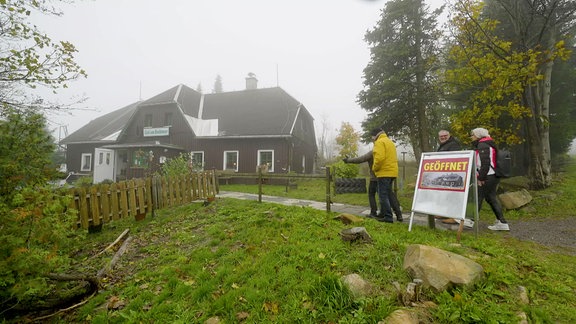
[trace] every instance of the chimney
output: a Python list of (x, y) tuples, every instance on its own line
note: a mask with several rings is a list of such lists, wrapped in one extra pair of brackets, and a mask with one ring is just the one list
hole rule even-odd
[(257, 89), (257, 83), (258, 81), (255, 74), (251, 72), (250, 72), (246, 78), (245, 77), (246, 83), (246, 90), (252, 90)]

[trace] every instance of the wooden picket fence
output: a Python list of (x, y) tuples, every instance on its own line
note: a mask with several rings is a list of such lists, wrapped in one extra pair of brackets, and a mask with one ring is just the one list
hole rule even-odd
[(85, 188), (74, 188), (70, 191), (74, 198), (71, 203), (70, 208), (77, 210), (79, 217), (78, 222), (80, 228), (87, 229), (91, 226), (96, 226), (116, 220), (129, 217), (138, 220), (148, 214), (153, 215), (155, 210), (186, 204), (195, 201), (209, 199), (217, 194), (218, 188), (214, 170), (194, 173), (177, 177), (157, 177), (142, 179), (136, 179), (107, 184), (100, 184)]

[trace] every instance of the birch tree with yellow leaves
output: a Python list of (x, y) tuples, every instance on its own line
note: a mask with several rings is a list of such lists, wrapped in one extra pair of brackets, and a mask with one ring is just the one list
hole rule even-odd
[[(554, 61), (565, 60), (572, 54), (565, 43), (575, 26), (576, 2), (568, 0), (490, 0), (485, 2), (476, 0), (456, 0), (452, 5), (451, 27), (453, 26), (449, 59), (456, 67), (446, 72), (449, 92), (468, 95), (463, 103), (464, 109), (452, 117), (453, 129), (463, 138), (475, 127), (486, 127), (500, 145), (508, 146), (526, 142), (528, 149), (528, 175), (531, 189), (542, 189), (551, 186), (551, 162), (549, 134), (551, 79)], [(506, 35), (501, 31), (501, 21), (511, 27)], [(494, 19), (497, 13), (500, 20)]]

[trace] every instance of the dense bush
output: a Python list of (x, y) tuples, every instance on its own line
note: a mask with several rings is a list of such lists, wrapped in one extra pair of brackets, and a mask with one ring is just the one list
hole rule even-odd
[(46, 121), (43, 115), (33, 111), (21, 111), (4, 107), (0, 115), (0, 196), (9, 197), (16, 192), (18, 188), (45, 183), (57, 174), (56, 169), (51, 168), (51, 157), (56, 147), (52, 138), (46, 128)]
[(338, 178), (354, 178), (358, 176), (359, 174), (359, 166), (356, 164), (349, 164), (343, 162), (343, 161), (339, 161), (333, 164), (332, 163), (332, 168), (334, 168), (335, 176)]
[(55, 147), (49, 134), (46, 130), (45, 118), (41, 114), (30, 111), (19, 111), (5, 108), (2, 113), (5, 121), (0, 121), (0, 301), (0, 309), (6, 309), (13, 305), (23, 305), (37, 298), (52, 293), (45, 275), (51, 272), (65, 271), (69, 263), (69, 259), (63, 250), (75, 243), (82, 233), (75, 230), (75, 213), (68, 209), (70, 197), (64, 192), (59, 192), (47, 184), (55, 173), (51, 166), (50, 159)]
[(191, 169), (190, 163), (190, 159), (188, 154), (181, 153), (178, 157), (171, 158), (166, 160), (166, 162), (162, 165), (161, 170), (161, 175), (168, 176), (177, 176), (190, 173)]
[[(83, 236), (83, 232), (76, 230), (76, 215), (75, 211), (68, 209), (71, 197), (66, 195), (64, 191), (59, 192), (50, 187), (26, 187), (19, 190), (13, 195), (11, 200), (0, 200), (0, 257), (0, 299), (9, 305), (16, 304), (24, 305), (44, 296), (48, 295), (52, 292), (46, 277), (48, 273), (67, 272), (70, 260), (64, 251), (78, 243)], [(7, 308), (3, 303), (0, 308)]]

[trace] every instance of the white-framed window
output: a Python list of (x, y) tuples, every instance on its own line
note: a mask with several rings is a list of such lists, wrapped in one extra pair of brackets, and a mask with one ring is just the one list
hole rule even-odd
[(238, 161), (239, 151), (224, 151), (224, 157), (223, 162), (224, 170), (233, 170), (237, 172), (238, 170)]
[(274, 151), (272, 150), (258, 150), (257, 153), (258, 154), (257, 159), (258, 166), (260, 166), (266, 164), (268, 165), (268, 172), (274, 172)]
[(198, 172), (204, 170), (204, 152), (202, 151), (192, 151), (190, 154), (190, 161), (192, 169), (192, 171)]
[(81, 171), (91, 171), (92, 159), (92, 154), (90, 153), (83, 153), (81, 156)]

